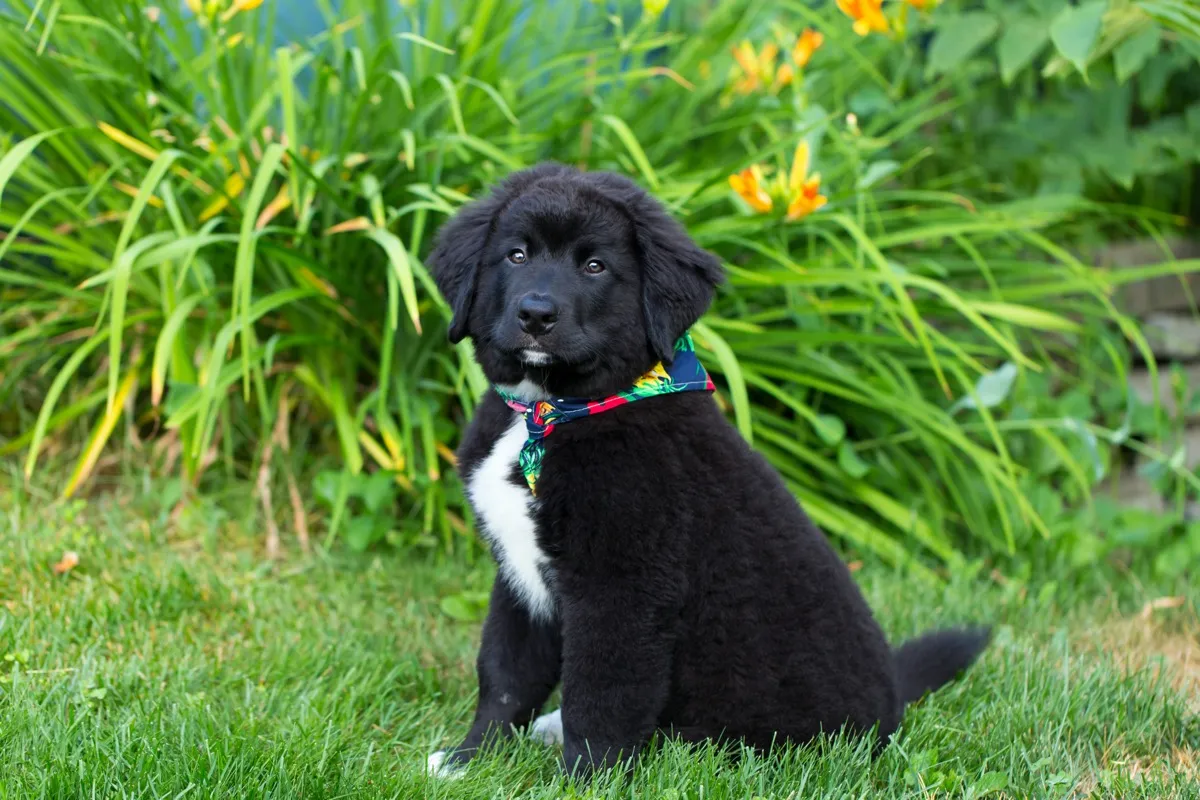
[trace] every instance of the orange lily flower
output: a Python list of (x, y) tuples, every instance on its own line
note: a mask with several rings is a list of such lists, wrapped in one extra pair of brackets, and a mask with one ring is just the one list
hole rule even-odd
[(791, 82), (792, 76), (790, 68), (777, 70), (776, 65), (778, 54), (778, 46), (773, 43), (766, 43), (760, 52), (756, 52), (752, 44), (744, 39), (732, 52), (742, 75), (734, 85), (734, 90), (741, 95), (749, 94), (770, 82), (772, 92), (776, 91)]
[(793, 59), (798, 68), (804, 69), (810, 61), (813, 55), (823, 44), (824, 36), (809, 27), (800, 34), (792, 52)]
[(760, 166), (756, 164), (735, 174), (729, 176), (729, 182), (734, 191), (756, 211), (760, 213), (767, 213), (773, 209), (773, 200), (763, 187), (763, 174)]
[(840, 10), (855, 21), (853, 27), (854, 31), (860, 36), (866, 36), (873, 31), (885, 33), (889, 30), (888, 22), (881, 9), (882, 0), (837, 0), (837, 5)]
[(907, 4), (921, 11), (929, 9), (937, 5), (940, 0), (904, 0)]
[(810, 151), (807, 141), (802, 141), (796, 148), (788, 183), (789, 204), (787, 211), (787, 219), (793, 221), (801, 219), (825, 205), (828, 201), (826, 197), (820, 194), (821, 177), (819, 173), (808, 174)]

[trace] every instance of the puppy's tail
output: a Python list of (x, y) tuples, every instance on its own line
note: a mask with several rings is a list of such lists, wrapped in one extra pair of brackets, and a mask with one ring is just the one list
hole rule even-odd
[(973, 663), (989, 642), (991, 630), (985, 627), (942, 630), (928, 633), (906, 642), (893, 651), (893, 662), (897, 677), (900, 699), (906, 705), (919, 699), (926, 693), (937, 689), (952, 680)]

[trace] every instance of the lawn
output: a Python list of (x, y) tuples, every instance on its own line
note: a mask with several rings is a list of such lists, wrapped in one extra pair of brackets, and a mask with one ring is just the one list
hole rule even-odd
[[(1200, 626), (1196, 614), (1200, 588), (1174, 589), (1125, 581), (1118, 592), (1080, 589), (1064, 608), (1051, 589), (1021, 592), (993, 577), (927, 585), (869, 561), (856, 573), (889, 632), (897, 638), (937, 623), (987, 619), (998, 625), (995, 643), (967, 677), (911, 709), (897, 741), (873, 764), (863, 746), (841, 741), (740, 762), (714, 751), (666, 744), (649, 752), (628, 781), (602, 777), (585, 791), (559, 779), (553, 751), (519, 740), (476, 762), (463, 780), (448, 782), (423, 776), (425, 754), (465, 731), (474, 692), (472, 663), (479, 627), (443, 615), (438, 602), (448, 593), (485, 588), (493, 576), (487, 561), (470, 566), (390, 551), (362, 556), (290, 554), (276, 563), (265, 561), (257, 532), (211, 505), (171, 523), (159, 494), (122, 492), (64, 504), (38, 493), (0, 492), (0, 797), (242, 797), (555, 798), (570, 796), (662, 798), (959, 797), (1197, 797), (1200, 765)], [(80, 563), (60, 576), (52, 569), (66, 550), (78, 552)]]

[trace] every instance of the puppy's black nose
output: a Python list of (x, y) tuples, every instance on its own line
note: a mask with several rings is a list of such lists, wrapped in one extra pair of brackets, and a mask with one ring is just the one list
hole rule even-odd
[(554, 301), (544, 295), (532, 293), (521, 298), (518, 305), (518, 317), (520, 326), (523, 331), (534, 336), (549, 333), (557, 321), (559, 310)]

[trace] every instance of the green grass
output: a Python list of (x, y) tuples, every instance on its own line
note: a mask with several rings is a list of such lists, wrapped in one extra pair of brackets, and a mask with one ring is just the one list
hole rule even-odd
[[(292, 556), (274, 564), (261, 558), (260, 537), (212, 505), (171, 525), (162, 500), (128, 500), (128, 493), (59, 505), (35, 492), (30, 503), (0, 491), (0, 765), (0, 797), (311, 797), (558, 798), (587, 792), (561, 783), (552, 752), (529, 742), (514, 743), (481, 760), (458, 783), (427, 780), (421, 771), (426, 753), (462, 735), (471, 711), (477, 625), (453, 621), (438, 610), (441, 596), (487, 586), (491, 569), (402, 558), (396, 554)], [(605, 777), (592, 784), (590, 796), (656, 798), (973, 797), (992, 787), (995, 797), (1197, 797), (1200, 727), (1196, 703), (1197, 589), (1191, 588), (1185, 607), (1155, 611), (1144, 627), (1136, 617), (1143, 604), (1170, 590), (1127, 582), (1116, 597), (1089, 589), (1066, 605), (980, 580), (935, 589), (870, 560), (857, 574), (888, 631), (897, 638), (934, 624), (970, 619), (995, 621), (997, 641), (965, 679), (911, 709), (897, 742), (874, 764), (860, 744), (840, 742), (734, 762), (710, 749), (665, 745), (646, 756), (628, 782)], [(64, 549), (79, 552), (80, 565), (62, 577), (51, 571)]]

